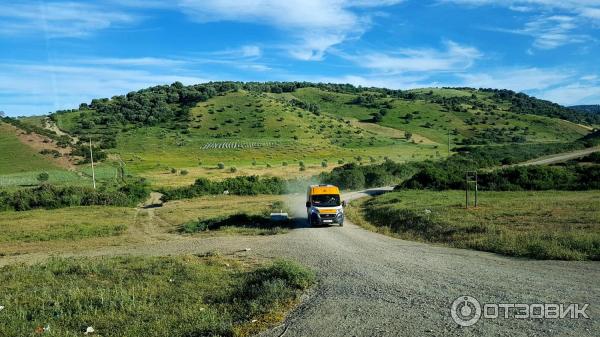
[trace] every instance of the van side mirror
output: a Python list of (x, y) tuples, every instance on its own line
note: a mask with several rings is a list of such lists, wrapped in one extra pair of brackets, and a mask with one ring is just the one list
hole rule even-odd
[(307, 208), (311, 207), (311, 202), (309, 201), (306, 202), (306, 206)]
[(346, 207), (347, 206), (347, 202), (345, 200), (343, 201), (342, 201), (341, 205), (342, 203), (342, 207)]

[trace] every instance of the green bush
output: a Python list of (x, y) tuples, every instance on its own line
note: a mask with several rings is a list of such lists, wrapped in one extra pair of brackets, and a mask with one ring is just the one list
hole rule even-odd
[(225, 168), (225, 164), (221, 162), (217, 164), (217, 166), (219, 169), (223, 169)]
[(276, 223), (272, 222), (268, 216), (256, 215), (250, 215), (242, 213), (232, 215), (219, 217), (203, 220), (190, 221), (182, 225), (180, 231), (184, 233), (192, 233), (213, 230), (217, 230), (223, 227), (259, 228), (262, 229), (272, 229), (284, 227), (289, 227), (293, 225), (292, 221), (284, 222), (278, 222)]
[(164, 188), (160, 191), (163, 195), (162, 200), (165, 201), (187, 198), (192, 198), (204, 195), (208, 195), (221, 194), (227, 191), (231, 194), (236, 195), (278, 194), (282, 194), (287, 191), (286, 182), (280, 178), (274, 177), (268, 177), (262, 178), (258, 176), (240, 176), (223, 179), (222, 181), (214, 181), (204, 178), (197, 179), (193, 185), (184, 187), (174, 188)]
[(37, 187), (29, 189), (22, 189), (11, 193), (5, 192), (0, 192), (0, 210), (8, 210), (23, 211), (40, 208), (52, 209), (75, 206), (107, 205), (118, 206), (132, 206), (147, 198), (149, 194), (149, 188), (145, 181), (141, 180), (116, 187), (102, 187), (96, 190), (88, 187), (71, 186), (61, 187), (48, 184), (43, 184)]

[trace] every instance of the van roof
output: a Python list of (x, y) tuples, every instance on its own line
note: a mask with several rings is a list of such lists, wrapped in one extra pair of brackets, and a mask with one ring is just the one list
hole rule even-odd
[(335, 194), (340, 194), (339, 188), (337, 186), (331, 185), (311, 185), (310, 188), (309, 193), (312, 195)]

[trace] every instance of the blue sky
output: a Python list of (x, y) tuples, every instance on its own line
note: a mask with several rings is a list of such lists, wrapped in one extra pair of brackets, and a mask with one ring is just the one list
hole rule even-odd
[(456, 0), (419, 1), (415, 0), (285, 0), (169, 0), (74, 1), (1, 1), (0, 7), (0, 109), (10, 116), (40, 114), (73, 107), (97, 97), (109, 97), (150, 86), (178, 81), (189, 84), (215, 80), (336, 82), (404, 89), (434, 86), (459, 86), (508, 88), (567, 105), (600, 103), (600, 0), (530, 0), (526, 1)]

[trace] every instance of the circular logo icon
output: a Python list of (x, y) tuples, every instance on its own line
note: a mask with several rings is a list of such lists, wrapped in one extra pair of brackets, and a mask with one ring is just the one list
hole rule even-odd
[(452, 318), (458, 325), (466, 327), (471, 326), (475, 324), (480, 319), (481, 315), (481, 306), (477, 299), (470, 296), (460, 296), (452, 302), (451, 313)]

